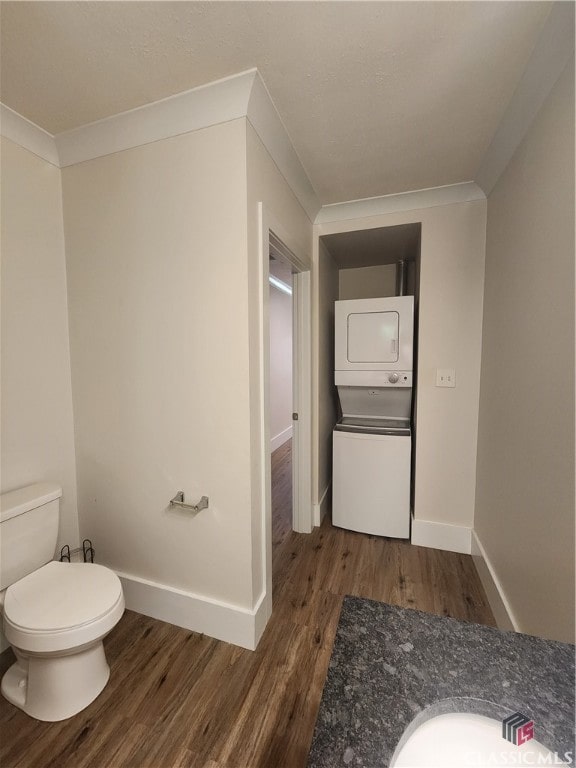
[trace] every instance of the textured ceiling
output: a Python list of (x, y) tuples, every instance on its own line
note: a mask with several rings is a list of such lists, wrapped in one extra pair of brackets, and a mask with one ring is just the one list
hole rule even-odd
[(1, 2), (1, 99), (5, 104), (54, 134), (253, 67), (258, 67), (322, 204), (472, 180), (518, 82), (552, 4), (537, 2), (279, 2)]

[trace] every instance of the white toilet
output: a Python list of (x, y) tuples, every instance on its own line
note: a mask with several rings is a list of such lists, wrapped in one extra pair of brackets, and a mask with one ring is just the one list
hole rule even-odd
[(58, 535), (60, 487), (51, 483), (40, 483), (1, 495), (0, 536), (0, 603), (3, 615), (3, 632), (13, 648), (17, 660), (2, 677), (1, 694), (11, 703), (38, 720), (54, 722), (69, 718), (89, 705), (105, 687), (110, 673), (105, 657), (102, 640), (118, 622), (125, 610), (121, 582), (113, 571), (97, 564), (53, 562)]

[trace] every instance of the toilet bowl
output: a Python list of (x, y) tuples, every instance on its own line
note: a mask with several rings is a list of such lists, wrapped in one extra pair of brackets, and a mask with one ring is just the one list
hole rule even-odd
[[(67, 563), (48, 561), (31, 571), (30, 560), (36, 562), (40, 551), (48, 551), (37, 537), (46, 535), (53, 528), (54, 502), (57, 510), (61, 489), (47, 484), (40, 484), (2, 496), (2, 553), (1, 587), (8, 586), (3, 595), (3, 630), (16, 655), (16, 661), (4, 675), (1, 685), (1, 693), (8, 701), (36, 719), (52, 722), (67, 719), (88, 706), (101, 692), (109, 679), (110, 671), (104, 654), (103, 639), (118, 622), (124, 612), (124, 598), (120, 581), (114, 572), (103, 566), (90, 563)], [(7, 540), (22, 547), (25, 553), (20, 559), (7, 546)]]

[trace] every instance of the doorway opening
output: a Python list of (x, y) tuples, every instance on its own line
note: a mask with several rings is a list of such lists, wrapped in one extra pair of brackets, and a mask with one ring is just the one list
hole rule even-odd
[[(268, 386), (268, 419), (271, 451), (281, 446), (290, 439), (290, 444), (285, 450), (291, 454), (291, 530), (309, 533), (312, 529), (311, 519), (310, 462), (310, 417), (311, 411), (310, 376), (310, 274), (298, 257), (271, 228), (268, 234), (268, 277), (269, 291), (268, 314), (269, 345)], [(273, 355), (272, 348), (273, 343), (276, 347)]]
[(293, 418), (295, 414), (293, 406), (293, 311), (292, 303), (293, 289), (293, 267), (278, 256), (275, 249), (271, 246), (269, 256), (269, 411), (271, 468), (271, 503), (272, 527), (273, 569), (276, 570), (276, 559), (278, 548), (293, 529), (293, 479), (292, 464)]

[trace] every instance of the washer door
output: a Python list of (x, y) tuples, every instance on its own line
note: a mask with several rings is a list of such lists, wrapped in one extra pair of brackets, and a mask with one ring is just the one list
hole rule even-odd
[(410, 493), (411, 439), (409, 435), (370, 434), (335, 430), (333, 434), (333, 524), (346, 529), (395, 538), (408, 538), (410, 534)]

